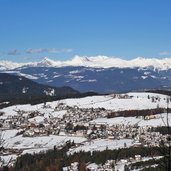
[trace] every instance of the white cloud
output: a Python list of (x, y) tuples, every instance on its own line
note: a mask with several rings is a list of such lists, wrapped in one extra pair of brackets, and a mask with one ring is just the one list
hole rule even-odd
[(73, 51), (72, 49), (62, 49), (52, 48), (47, 50), (49, 51), (47, 52), (52, 53), (61, 53), (61, 52), (65, 53), (69, 53)]
[(9, 55), (17, 55), (18, 54), (18, 50), (17, 49), (13, 49), (9, 51), (6, 53)]
[(171, 55), (171, 50), (170, 52), (168, 51), (163, 51), (158, 54), (160, 55)]
[(62, 49), (54, 48), (39, 48), (35, 49), (29, 48), (30, 49), (26, 49), (25, 52), (25, 53), (29, 54), (42, 53), (69, 53), (73, 51), (72, 49), (68, 49), (66, 48)]

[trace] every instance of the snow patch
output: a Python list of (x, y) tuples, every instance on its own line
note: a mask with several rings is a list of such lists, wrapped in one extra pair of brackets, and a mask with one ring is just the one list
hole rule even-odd
[(55, 94), (55, 90), (50, 88), (48, 90), (44, 90), (44, 93), (49, 96), (54, 96)]

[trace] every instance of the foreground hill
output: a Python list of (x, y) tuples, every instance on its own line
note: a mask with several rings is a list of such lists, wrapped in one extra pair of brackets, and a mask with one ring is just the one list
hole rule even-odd
[(171, 90), (152, 90), (150, 91), (146, 91), (149, 92), (156, 93), (166, 95), (171, 96)]
[(69, 87), (54, 88), (54, 87), (49, 86), (40, 84), (30, 80), (24, 77), (20, 76), (16, 76), (4, 73), (0, 73), (0, 97), (1, 101), (6, 100), (4, 99), (9, 100), (15, 98), (15, 99), (20, 98), (27, 98), (48, 96), (53, 97), (67, 97), (72, 95), (76, 95), (80, 94), (79, 92)]

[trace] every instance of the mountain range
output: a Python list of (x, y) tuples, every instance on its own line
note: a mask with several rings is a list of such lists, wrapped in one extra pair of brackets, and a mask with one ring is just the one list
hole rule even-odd
[(135, 59), (131, 60), (125, 60), (118, 58), (113, 58), (105, 56), (87, 57), (81, 57), (77, 56), (72, 59), (67, 61), (56, 61), (46, 58), (39, 62), (25, 63), (15, 63), (8, 61), (0, 61), (0, 69), (2, 73), (9, 73), (14, 75), (23, 76), (32, 80), (38, 83), (45, 84), (49, 86), (57, 87), (68, 86), (82, 92), (92, 91), (100, 93), (121, 92), (140, 90), (149, 89), (171, 89), (171, 58), (158, 59), (154, 58), (145, 58), (139, 57)]
[(85, 56), (81, 57), (80, 56), (76, 56), (70, 60), (64, 61), (60, 61), (52, 60), (46, 57), (41, 61), (37, 62), (21, 63), (14, 62), (10, 61), (0, 61), (0, 70), (13, 69), (21, 67), (57, 67), (76, 66), (80, 66), (98, 68), (110, 68), (112, 67), (123, 68), (148, 67), (153, 67), (161, 70), (170, 69), (171, 69), (171, 58), (164, 58), (160, 59), (154, 58), (148, 58), (138, 57), (134, 59), (130, 60), (125, 60), (118, 58), (114, 57), (100, 56), (89, 57)]

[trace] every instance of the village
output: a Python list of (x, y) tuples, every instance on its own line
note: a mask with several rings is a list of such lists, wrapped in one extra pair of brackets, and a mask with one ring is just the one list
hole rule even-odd
[[(1, 130), (15, 129), (20, 130), (17, 134), (18, 135), (22, 134), (22, 136), (27, 137), (46, 136), (50, 135), (71, 136), (85, 137), (89, 140), (101, 138), (99, 139), (134, 139), (134, 144), (132, 145), (139, 146), (159, 146), (159, 140), (165, 141), (166, 137), (162, 135), (158, 132), (151, 132), (151, 126), (145, 126), (141, 127), (136, 124), (132, 125), (126, 124), (116, 124), (110, 125), (105, 122), (93, 122), (94, 119), (108, 117), (106, 116), (114, 111), (110, 110), (107, 110), (103, 108), (96, 108), (98, 109), (90, 108), (80, 108), (76, 106), (71, 107), (61, 103), (53, 109), (50, 105), (43, 104), (43, 109), (52, 109), (54, 111), (49, 113), (48, 117), (45, 117), (45, 113), (38, 111), (24, 111), (18, 110), (17, 115), (11, 116), (10, 115), (6, 118), (0, 120), (0, 124)], [(156, 116), (152, 115), (153, 116), (147, 116), (141, 119), (147, 120), (154, 119)], [(55, 112), (59, 113), (55, 116)], [(0, 115), (3, 115), (2, 111)]]
[[(58, 101), (51, 103), (43, 103), (33, 106), (13, 106), (0, 111), (0, 125), (1, 149), (0, 154), (1, 158), (13, 155), (17, 156), (13, 159), (11, 158), (6, 164), (13, 164), (18, 156), (20, 156), (30, 151), (36, 152), (36, 153), (42, 150), (51, 149), (55, 148), (60, 149), (65, 146), (67, 141), (71, 142), (73, 145), (67, 154), (72, 154), (76, 152), (87, 150), (93, 151), (98, 150), (125, 148), (134, 147), (159, 147), (161, 142), (167, 142), (167, 135), (162, 135), (160, 132), (154, 131), (153, 126), (157, 128), (158, 123), (163, 122), (164, 115), (159, 113), (153, 114), (160, 109), (144, 110), (143, 115), (135, 116), (135, 110), (119, 111), (112, 109), (105, 108), (103, 104), (101, 107), (84, 107), (75, 104), (69, 105), (63, 101)], [(132, 159), (117, 161), (106, 161), (104, 165), (86, 164), (87, 170), (94, 171), (100, 171), (104, 170), (109, 171), (115, 171), (120, 164), (122, 167), (129, 163), (129, 161), (140, 161), (142, 155), (137, 155)], [(107, 102), (111, 104), (110, 100), (113, 99), (119, 102), (119, 100), (132, 100), (133, 98), (127, 95), (122, 96), (112, 95)], [(77, 162), (63, 169), (77, 171), (78, 169)], [(153, 98), (149, 99), (149, 97), (144, 98), (144, 100), (148, 99), (154, 106), (158, 106), (158, 98)], [(8, 131), (15, 131), (9, 140), (3, 135)], [(96, 104), (93, 100), (89, 103)], [(101, 99), (101, 103), (105, 103), (105, 101)], [(26, 142), (31, 142), (28, 146)], [(4, 165), (3, 160), (0, 165)], [(141, 114), (141, 110), (137, 112)], [(128, 118), (124, 116), (128, 114)], [(52, 139), (53, 143), (50, 143)], [(138, 97), (135, 98), (139, 100)], [(133, 114), (131, 118), (131, 114)]]

